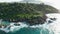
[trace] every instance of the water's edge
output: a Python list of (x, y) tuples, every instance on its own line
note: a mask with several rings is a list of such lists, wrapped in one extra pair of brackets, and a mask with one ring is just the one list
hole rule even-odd
[[(10, 25), (5, 28), (0, 28), (0, 33), (2, 34), (60, 34), (60, 28), (59, 30), (60, 26), (60, 22), (59, 24), (60, 20), (60, 14), (56, 13), (51, 14), (53, 13), (49, 14), (47, 14), (45, 15), (49, 18), (46, 19), (46, 23), (42, 25), (36, 25), (30, 26), (21, 22), (19, 22), (17, 23), (21, 25), (19, 26), (15, 26), (14, 23), (10, 23)], [(1, 23), (1, 19), (0, 21)], [(4, 33), (2, 33), (2, 32), (3, 32)]]

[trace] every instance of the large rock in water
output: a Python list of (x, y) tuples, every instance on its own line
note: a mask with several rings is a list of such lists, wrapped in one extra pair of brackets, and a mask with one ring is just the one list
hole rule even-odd
[(47, 13), (58, 13), (58, 10), (53, 7), (52, 7), (48, 5), (42, 4), (38, 4), (26, 3), (0, 3), (0, 19), (7, 20), (7, 21), (20, 22), (26, 22), (30, 24), (30, 25), (43, 24), (46, 20), (47, 17), (44, 15)]

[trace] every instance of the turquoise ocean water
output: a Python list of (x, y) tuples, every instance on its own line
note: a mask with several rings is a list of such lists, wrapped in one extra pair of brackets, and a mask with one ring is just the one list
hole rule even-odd
[[(14, 32), (10, 32), (6, 33), (6, 32), (0, 30), (0, 34), (49, 34), (49, 30), (45, 29), (44, 31), (44, 29), (34, 28), (23, 28), (19, 30)], [(52, 34), (54, 34), (53, 31)]]
[[(8, 33), (2, 30), (0, 30), (0, 34), (51, 34), (49, 33), (54, 34), (54, 32), (50, 32), (48, 29), (41, 27), (31, 28), (33, 27), (22, 27), (24, 28), (20, 28), (19, 30), (11, 32), (12, 31), (8, 32)], [(3, 21), (2, 24), (9, 25), (11, 23), (9, 22)], [(23, 26), (23, 25), (22, 24), (22, 26)]]

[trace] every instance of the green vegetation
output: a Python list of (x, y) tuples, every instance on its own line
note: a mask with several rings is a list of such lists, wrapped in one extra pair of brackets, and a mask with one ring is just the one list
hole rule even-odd
[(34, 18), (35, 19), (37, 17), (43, 18), (43, 22), (46, 18), (45, 14), (48, 13), (53, 13), (58, 11), (58, 10), (50, 6), (42, 4), (37, 4), (25, 3), (0, 3), (0, 19), (5, 19), (9, 20), (7, 19), (12, 20), (16, 20), (21, 19), (18, 21), (29, 19), (27, 20), (32, 20)]

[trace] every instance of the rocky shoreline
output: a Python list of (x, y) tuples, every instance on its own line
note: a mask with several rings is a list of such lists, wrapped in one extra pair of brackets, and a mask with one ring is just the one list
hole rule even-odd
[(3, 21), (13, 22), (17, 23), (18, 22), (25, 22), (30, 25), (31, 25), (44, 24), (46, 20), (46, 18), (47, 18), (45, 14), (48, 13), (57, 13), (59, 11), (53, 7), (52, 7), (48, 5), (43, 4), (45, 3), (39, 4), (27, 3), (0, 3), (0, 19), (3, 19)]
[(35, 25), (40, 24), (44, 24), (44, 22), (45, 22), (47, 17), (45, 16), (43, 17), (34, 17), (30, 19), (25, 18), (15, 19), (17, 20), (11, 19), (3, 19), (3, 21), (7, 21), (16, 23), (19, 22), (24, 22), (30, 25)]

